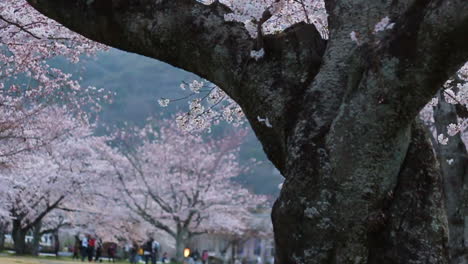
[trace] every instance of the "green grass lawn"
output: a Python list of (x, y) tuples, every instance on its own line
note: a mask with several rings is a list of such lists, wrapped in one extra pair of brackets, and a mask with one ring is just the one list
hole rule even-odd
[[(43, 257), (23, 256), (19, 257), (21, 256), (7, 255), (9, 256), (0, 256), (0, 264), (59, 264), (78, 263), (82, 263), (81, 261), (74, 261), (69, 257), (59, 257), (59, 258), (48, 256)], [(117, 264), (127, 264), (130, 262), (126, 261), (118, 261)], [(110, 262), (104, 261), (101, 263), (108, 263)], [(88, 262), (83, 262), (83, 263), (87, 263)]]

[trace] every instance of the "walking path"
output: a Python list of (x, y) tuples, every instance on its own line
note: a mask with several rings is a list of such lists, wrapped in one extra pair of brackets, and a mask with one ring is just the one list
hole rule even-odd
[[(36, 258), (26, 257), (8, 257), (0, 256), (0, 264), (72, 264), (76, 263), (77, 264), (82, 263), (81, 261), (61, 260), (40, 259)], [(102, 263), (108, 263), (107, 261), (103, 261)], [(82, 262), (85, 263), (89, 263), (87, 262)]]
[(72, 263), (68, 261), (58, 261), (43, 259), (38, 259), (18, 257), (1, 257), (0, 260), (0, 264), (68, 264)]

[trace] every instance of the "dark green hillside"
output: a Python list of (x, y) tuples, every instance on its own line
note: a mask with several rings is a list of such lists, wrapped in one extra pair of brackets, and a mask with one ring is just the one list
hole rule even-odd
[[(124, 122), (131, 124), (142, 125), (147, 117), (154, 115), (160, 115), (165, 118), (169, 118), (178, 111), (185, 111), (189, 108), (185, 100), (175, 104), (171, 104), (166, 108), (160, 107), (157, 101), (160, 97), (171, 98), (180, 98), (185, 94), (179, 87), (181, 81), (190, 81), (198, 77), (192, 74), (173, 67), (167, 64), (140, 56), (116, 50), (100, 53), (96, 58), (87, 58), (80, 64), (84, 67), (79, 73), (83, 78), (82, 85), (91, 85), (116, 92), (113, 104), (105, 106), (100, 115), (101, 122), (107, 125), (118, 125)], [(257, 139), (256, 139), (252, 131), (241, 149), (241, 160), (246, 162), (253, 157), (264, 162), (247, 175), (243, 175), (238, 178), (239, 182), (258, 193), (278, 195), (278, 184), (283, 180), (266, 158)], [(221, 127), (214, 129), (214, 135), (228, 129), (236, 129), (228, 124), (221, 124)]]

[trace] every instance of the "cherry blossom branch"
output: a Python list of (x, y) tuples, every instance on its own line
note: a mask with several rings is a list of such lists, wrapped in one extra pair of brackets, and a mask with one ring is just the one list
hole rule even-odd
[(41, 38), (37, 36), (33, 33), (27, 29), (26, 28), (26, 27), (19, 24), (15, 22), (9, 20), (5, 18), (5, 17), (0, 14), (0, 20), (1, 20), (20, 29), (20, 30), (25, 32), (34, 38), (40, 40)]

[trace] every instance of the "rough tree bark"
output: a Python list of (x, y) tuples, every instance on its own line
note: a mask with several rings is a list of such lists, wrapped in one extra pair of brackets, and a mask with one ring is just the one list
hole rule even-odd
[(55, 254), (57, 258), (59, 257), (60, 245), (59, 230), (58, 228), (54, 230), (53, 235), (54, 250), (54, 254)]
[[(443, 178), (445, 199), (449, 229), (449, 247), (451, 258), (450, 264), (468, 264), (468, 257), (466, 231), (468, 212), (467, 208), (468, 196), (467, 190), (468, 188), (468, 155), (466, 147), (459, 134), (450, 137), (447, 145), (438, 144), (435, 148), (440, 165)], [(438, 105), (434, 108), (434, 117), (437, 134), (446, 134), (448, 124), (458, 124), (458, 116), (456, 106), (446, 102), (443, 89), (438, 94), (439, 101)]]
[(189, 239), (187, 231), (180, 227), (178, 227), (177, 230), (175, 238), (176, 246), (176, 260), (181, 263), (183, 262), (184, 258), (184, 252), (183, 252), (187, 244), (188, 239)]
[(39, 251), (40, 242), (42, 235), (41, 231), (42, 227), (42, 221), (38, 221), (32, 228), (33, 239), (31, 245), (31, 251), (30, 253), (34, 256), (38, 256), (40, 252)]
[[(60, 196), (52, 203), (48, 203), (42, 212), (32, 219), (27, 219), (25, 213), (15, 208), (11, 208), (10, 212), (12, 216), (12, 237), (13, 237), (15, 253), (21, 255), (28, 253), (27, 251), (25, 238), (28, 231), (39, 225), (42, 220), (49, 212), (58, 207), (58, 206), (63, 200), (66, 196)], [(32, 249), (33, 251), (36, 249)]]
[[(276, 263), (286, 264), (299, 263), (448, 263), (447, 226), (439, 169), (428, 138), (414, 120), (417, 114), (443, 84), (468, 58), (468, 5), (465, 0), (384, 0), (326, 0), (330, 37), (324, 41), (313, 25), (299, 23), (278, 34), (263, 37), (265, 56), (257, 61), (249, 56), (256, 43), (240, 23), (224, 21), (224, 15), (231, 10), (216, 1), (208, 7), (193, 0), (27, 0), (39, 11), (91, 39), (117, 48), (151, 57), (195, 73), (215, 83), (237, 101), (244, 111), (269, 158), (286, 179), (272, 213), (276, 245)], [(396, 24), (393, 28), (377, 34), (372, 32), (376, 23), (387, 16)], [(269, 117), (271, 128), (257, 121), (257, 117)], [(349, 34), (353, 31), (358, 33), (359, 43), (352, 41)]]
[(12, 236), (14, 243), (14, 249), (16, 254), (19, 255), (23, 255), (27, 253), (26, 242), (25, 240), (27, 232), (30, 229), (25, 229), (21, 227), (21, 220), (17, 219), (14, 219), (12, 223)]
[(1, 253), (4, 249), (5, 241), (5, 236), (7, 232), (8, 227), (8, 223), (3, 221), (0, 221), (0, 251)]

